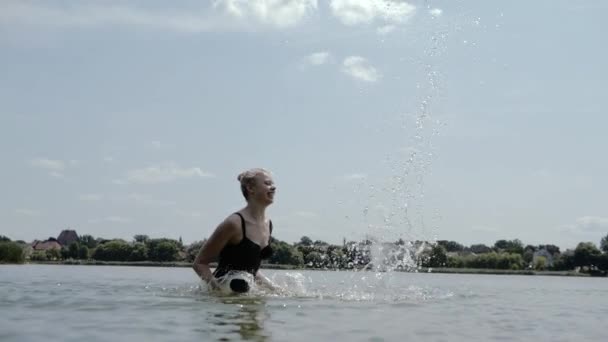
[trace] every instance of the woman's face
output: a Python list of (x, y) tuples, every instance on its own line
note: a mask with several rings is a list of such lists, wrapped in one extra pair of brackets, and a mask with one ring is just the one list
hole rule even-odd
[(273, 203), (276, 190), (276, 187), (273, 180), (271, 175), (267, 173), (263, 172), (257, 174), (254, 179), (255, 179), (253, 186), (249, 188), (250, 199), (254, 200), (254, 201), (268, 205)]

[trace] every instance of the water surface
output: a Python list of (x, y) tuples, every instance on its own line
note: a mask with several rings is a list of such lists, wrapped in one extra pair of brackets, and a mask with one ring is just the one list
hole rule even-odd
[(603, 341), (607, 340), (606, 319), (608, 315), (608, 279), (529, 276), (391, 273), (316, 271), (263, 271), (290, 290), (290, 296), (257, 295), (241, 297), (223, 297), (210, 295), (202, 288), (191, 268), (175, 268), (91, 266), (24, 265), (20, 266), (0, 266), (0, 341), (7, 341), (228, 341), (252, 340), (257, 341), (396, 341), (418, 340), (429, 341)]

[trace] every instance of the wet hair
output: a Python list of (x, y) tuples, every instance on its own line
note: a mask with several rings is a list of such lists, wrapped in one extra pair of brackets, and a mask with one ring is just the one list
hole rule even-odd
[(238, 175), (237, 179), (240, 183), (241, 187), (241, 191), (245, 199), (247, 200), (249, 199), (249, 195), (247, 187), (255, 184), (255, 177), (259, 174), (271, 174), (268, 170), (261, 168), (253, 168), (243, 172)]

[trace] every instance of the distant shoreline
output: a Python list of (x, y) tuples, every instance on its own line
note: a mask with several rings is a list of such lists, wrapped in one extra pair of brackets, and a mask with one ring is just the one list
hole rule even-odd
[[(457, 274), (469, 274), (510, 275), (555, 276), (582, 277), (591, 277), (591, 274), (572, 271), (547, 271), (525, 270), (511, 270), (489, 269), (455, 268), (420, 268), (416, 273)], [(28, 262), (24, 264), (43, 265), (71, 265), (94, 266), (124, 266), (147, 267), (169, 267), (188, 268), (192, 267), (192, 263), (186, 262), (157, 262), (151, 261), (129, 262), (112, 261), (82, 260), (69, 260), (67, 261), (42, 261)], [(291, 265), (271, 264), (263, 264), (261, 269), (286, 270), (331, 270), (333, 269), (313, 268), (302, 268)], [(338, 269), (334, 271), (349, 271), (345, 270)], [(210, 264), (213, 268), (216, 265)], [(407, 271), (398, 271), (402, 273)]]
[(590, 274), (573, 271), (547, 271), (525, 270), (511, 270), (489, 269), (454, 268), (431, 268), (430, 271), (427, 269), (420, 270), (419, 273), (423, 273), (428, 272), (428, 273), (457, 274), (481, 274), (504, 275), (521, 275), (544, 276), (558, 276), (581, 277), (590, 277)]

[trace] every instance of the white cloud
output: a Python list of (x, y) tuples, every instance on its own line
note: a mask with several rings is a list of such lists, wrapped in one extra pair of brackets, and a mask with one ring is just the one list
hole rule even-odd
[(160, 165), (152, 166), (145, 168), (132, 170), (127, 173), (127, 181), (131, 183), (142, 183), (146, 184), (172, 182), (181, 179), (195, 178), (197, 177), (202, 178), (213, 177), (213, 175), (204, 171), (197, 167), (183, 168), (172, 162), (168, 162)]
[(585, 216), (577, 219), (575, 225), (568, 225), (569, 230), (573, 232), (584, 233), (604, 233), (608, 232), (608, 218), (593, 216)]
[(305, 58), (305, 59), (308, 64), (316, 66), (321, 65), (328, 63), (330, 58), (330, 53), (328, 52), (325, 51), (321, 52), (316, 52), (309, 55)]
[(150, 141), (150, 146), (154, 148), (160, 149), (163, 145), (160, 141), (152, 141), (151, 143)]
[(83, 194), (78, 197), (80, 201), (99, 201), (103, 199), (103, 195), (99, 194)]
[(50, 172), (49, 175), (55, 178), (64, 179), (65, 177), (62, 173), (53, 171), (54, 172)]
[(115, 159), (114, 158), (110, 156), (107, 156), (103, 158), (103, 162), (107, 163), (111, 163), (115, 161)]
[(302, 21), (307, 15), (317, 10), (317, 0), (215, 0), (214, 7), (223, 9), (229, 15), (242, 21), (252, 21), (279, 28), (293, 27)]
[(129, 218), (127, 218), (116, 216), (107, 216), (109, 217), (99, 218), (89, 219), (88, 222), (92, 224), (107, 223), (128, 223), (133, 221)]
[(120, 200), (125, 200), (132, 203), (139, 205), (148, 206), (167, 206), (176, 205), (175, 201), (160, 199), (156, 199), (148, 195), (135, 193), (131, 193), (123, 197), (117, 198)]
[(219, 16), (212, 16), (208, 8), (192, 8), (179, 11), (159, 10), (154, 11), (146, 9), (118, 4), (110, 4), (106, 2), (72, 2), (62, 5), (56, 3), (42, 2), (36, 3), (10, 0), (2, 2), (0, 6), (0, 24), (12, 24), (30, 26), (65, 28), (79, 28), (123, 26), (164, 30), (187, 33), (206, 32), (233, 28), (234, 24), (228, 22)]
[(410, 16), (414, 14), (416, 7), (403, 1), (387, 0), (331, 0), (330, 7), (333, 15), (337, 17), (343, 24), (348, 25), (366, 24), (378, 20), (396, 24), (405, 22)]
[(346, 181), (353, 181), (362, 180), (367, 178), (367, 176), (366, 174), (358, 173), (351, 173), (353, 174), (349, 174), (342, 176), (342, 179)]
[(155, 149), (159, 149), (163, 148), (163, 149), (167, 148), (171, 148), (175, 146), (174, 145), (169, 143), (163, 142), (156, 140), (152, 141), (151, 141), (146, 145), (148, 146)]
[(385, 25), (378, 28), (377, 28), (376, 32), (380, 35), (386, 35), (392, 32), (396, 29), (396, 26), (394, 25)]
[(358, 56), (349, 56), (344, 60), (343, 65), (342, 71), (346, 74), (350, 76), (355, 79), (367, 82), (375, 82), (379, 80), (381, 76), (377, 70), (372, 66), (369, 63), (365, 58)]
[[(63, 179), (64, 178), (63, 172), (67, 167), (65, 162), (61, 160), (56, 160), (45, 158), (34, 158), (29, 161), (29, 164), (33, 167), (41, 169), (48, 171), (51, 177)], [(69, 163), (72, 167), (76, 164), (71, 161)]]
[(32, 209), (22, 208), (18, 208), (20, 209), (15, 209), (15, 213), (18, 215), (22, 216), (26, 216), (31, 217), (40, 216), (40, 212)]
[(437, 8), (432, 8), (434, 9), (429, 10), (429, 14), (430, 14), (435, 17), (438, 17), (442, 15), (443, 11), (441, 9)]
[(63, 171), (66, 167), (64, 162), (60, 160), (55, 160), (44, 158), (36, 158), (31, 160), (30, 159), (30, 164), (34, 167), (41, 168), (47, 170), (56, 172)]

